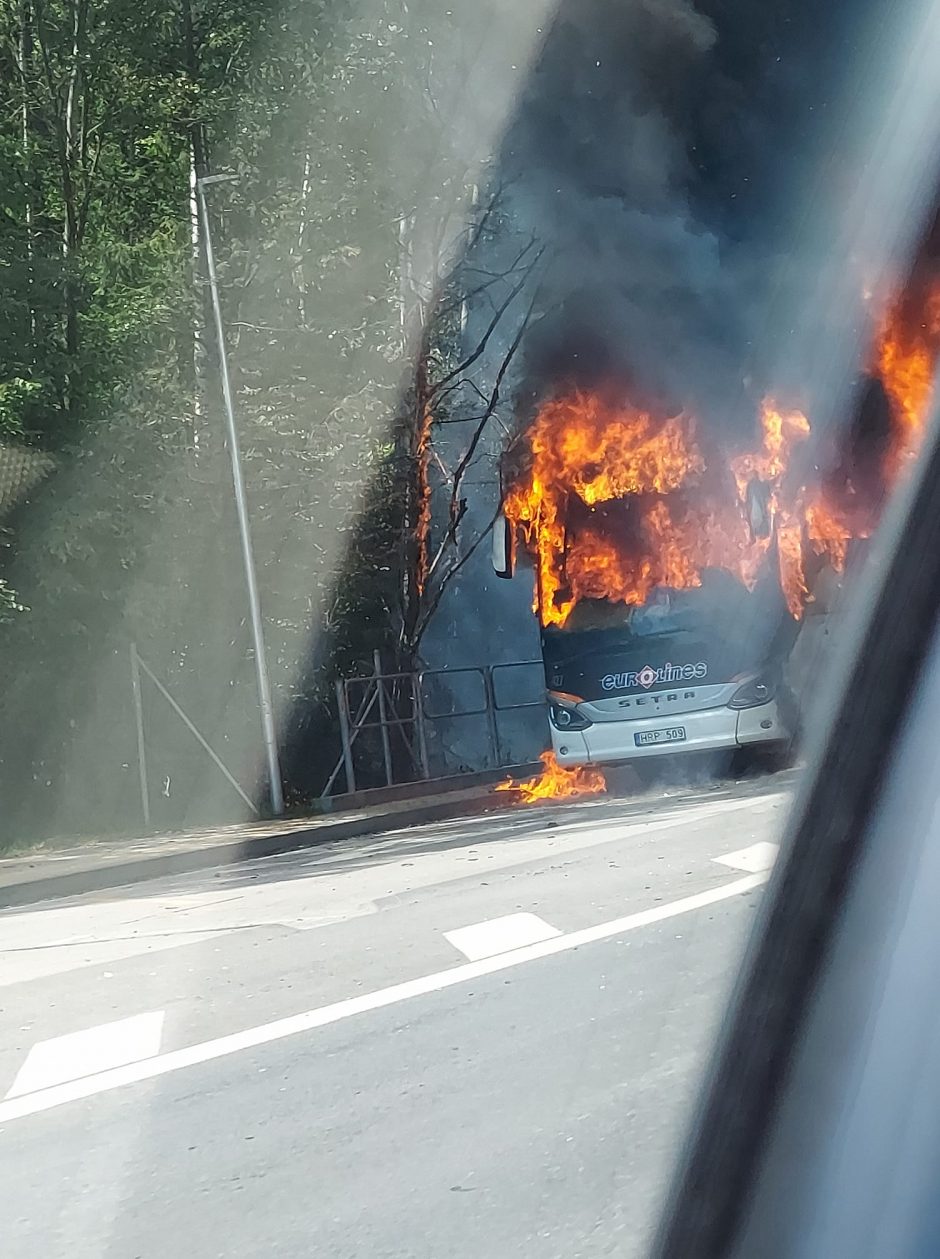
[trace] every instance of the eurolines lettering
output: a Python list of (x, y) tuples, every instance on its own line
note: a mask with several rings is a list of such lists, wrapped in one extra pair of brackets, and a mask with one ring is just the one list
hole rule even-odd
[(657, 684), (665, 684), (682, 681), (703, 680), (707, 675), (708, 670), (705, 661), (692, 664), (677, 665), (667, 663), (657, 668), (647, 665), (638, 671), (607, 674), (601, 680), (601, 686), (606, 691), (630, 689), (638, 686), (648, 689)]

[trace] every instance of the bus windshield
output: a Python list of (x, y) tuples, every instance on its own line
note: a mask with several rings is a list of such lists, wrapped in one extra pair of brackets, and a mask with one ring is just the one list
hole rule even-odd
[(564, 635), (617, 631), (620, 638), (637, 639), (684, 631), (699, 631), (705, 626), (751, 623), (759, 603), (766, 612), (766, 595), (763, 590), (751, 592), (735, 577), (721, 570), (706, 570), (700, 586), (681, 590), (657, 588), (643, 605), (631, 605), (600, 599), (583, 600), (577, 604), (563, 625), (554, 631)]

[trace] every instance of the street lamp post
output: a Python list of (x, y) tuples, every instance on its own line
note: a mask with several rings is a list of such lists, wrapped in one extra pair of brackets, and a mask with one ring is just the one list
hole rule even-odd
[(209, 219), (204, 189), (208, 185), (232, 181), (235, 177), (227, 175), (210, 175), (196, 178), (197, 198), (204, 236), (207, 266), (213, 311), (224, 405), (226, 427), (245, 579), (247, 588), (264, 745), (266, 754), (272, 810), (275, 815), (283, 813), (283, 793), (273, 707), (267, 671), (260, 601), (251, 538), (244, 481), (236, 425)]

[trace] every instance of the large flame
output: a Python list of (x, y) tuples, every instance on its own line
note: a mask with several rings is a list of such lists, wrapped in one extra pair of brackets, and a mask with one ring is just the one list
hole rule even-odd
[(917, 278), (904, 294), (889, 307), (879, 331), (874, 357), (873, 371), (880, 377), (892, 410), (893, 428), (886, 475), (891, 482), (901, 473), (917, 453), (932, 399), (934, 375), (940, 350), (940, 280), (932, 277)]
[[(599, 392), (572, 391), (544, 402), (524, 437), (529, 461), (506, 495), (505, 510), (536, 562), (535, 606), (544, 625), (564, 626), (580, 601), (601, 599), (628, 605), (642, 605), (656, 588), (687, 589), (700, 585), (705, 568), (725, 569), (752, 589), (772, 551), (776, 558), (780, 585), (791, 615), (800, 617), (810, 597), (805, 569), (806, 556), (816, 554), (840, 573), (845, 567), (851, 540), (872, 535), (885, 495), (905, 472), (919, 448), (932, 399), (934, 374), (940, 354), (940, 279), (931, 271), (915, 271), (904, 292), (887, 308), (876, 335), (868, 374), (881, 380), (890, 413), (890, 432), (880, 471), (881, 493), (860, 489), (849, 474), (808, 485), (795, 483), (790, 471), (792, 451), (811, 434), (806, 415), (767, 398), (761, 406), (759, 445), (730, 457), (703, 441), (694, 416), (686, 412), (663, 419)], [(753, 488), (762, 500), (773, 529), (752, 531), (748, 500)]]
[(606, 789), (606, 779), (599, 769), (583, 766), (567, 768), (559, 764), (552, 750), (541, 753), (543, 768), (541, 773), (530, 779), (515, 783), (511, 779), (498, 785), (496, 791), (513, 791), (520, 803), (532, 803), (540, 800), (566, 798), (600, 793)]
[(642, 603), (652, 587), (670, 576), (621, 552), (618, 546), (600, 532), (587, 527), (567, 552), (564, 567), (560, 561), (568, 546), (567, 515), (571, 496), (590, 507), (635, 496), (672, 491), (705, 467), (695, 446), (692, 421), (683, 415), (656, 425), (648, 413), (611, 406), (596, 395), (581, 392), (546, 402), (527, 435), (531, 456), (530, 475), (511, 490), (504, 506), (509, 519), (521, 527), (524, 538), (537, 559), (539, 590), (535, 601), (546, 624), (563, 624), (580, 597), (604, 597)]
[[(816, 554), (837, 572), (845, 570), (851, 541), (872, 535), (884, 498), (860, 486), (845, 468), (811, 484), (794, 480), (790, 462), (795, 447), (810, 436), (810, 423), (800, 410), (781, 408), (770, 397), (761, 404), (759, 446), (729, 458), (701, 442), (693, 415), (684, 413), (663, 419), (602, 394), (574, 391), (544, 402), (524, 437), (528, 461), (505, 496), (504, 509), (534, 559), (536, 571), (535, 607), (544, 625), (564, 626), (580, 601), (600, 599), (628, 605), (644, 604), (655, 588), (687, 589), (700, 585), (705, 568), (724, 568), (751, 589), (773, 552), (786, 604), (794, 617), (800, 617), (810, 596), (805, 569), (807, 556)], [(940, 277), (915, 273), (905, 292), (887, 309), (877, 334), (868, 372), (881, 381), (890, 413), (890, 431), (876, 478), (886, 493), (906, 471), (921, 442), (932, 399), (934, 374), (940, 354)], [(527, 781), (499, 785), (525, 803), (604, 791), (604, 774), (592, 767), (562, 768), (551, 751), (542, 754), (543, 773)], [(749, 516), (754, 499), (771, 528), (755, 530)]]
[[(799, 410), (781, 410), (771, 399), (765, 399), (761, 410), (762, 448), (757, 452), (746, 452), (730, 461), (738, 491), (739, 503), (745, 505), (748, 485), (756, 480), (769, 487), (768, 506), (776, 521), (777, 557), (780, 583), (789, 610), (795, 618), (801, 615), (808, 593), (803, 567), (801, 506), (799, 497), (787, 492), (786, 477), (793, 447), (810, 435), (810, 426), (806, 416)], [(739, 574), (749, 587), (756, 581), (757, 571), (753, 569)]]
[(906, 473), (920, 447), (933, 396), (934, 376), (940, 351), (940, 280), (929, 271), (916, 270), (905, 291), (889, 304), (880, 322), (868, 370), (869, 377), (880, 380), (888, 406), (890, 428), (879, 474), (880, 486), (868, 485), (864, 494), (849, 476), (817, 488), (807, 496), (805, 511), (805, 539), (816, 555), (824, 556), (836, 572), (844, 571), (851, 540), (871, 537), (877, 524), (884, 497)]
[(698, 586), (705, 568), (723, 568), (735, 574), (747, 587), (753, 587), (770, 546), (770, 538), (752, 536), (746, 513), (748, 485), (756, 479), (765, 486), (769, 511), (777, 514), (781, 577), (792, 611), (797, 615), (805, 589), (795, 546), (779, 544), (794, 531), (780, 495), (792, 448), (810, 432), (806, 416), (766, 400), (761, 415), (762, 445), (730, 462), (705, 457), (693, 417), (683, 414), (657, 422), (649, 413), (580, 390), (546, 402), (526, 435), (530, 458), (526, 473), (510, 488), (503, 507), (537, 561), (536, 607), (545, 625), (564, 625), (579, 600), (601, 598), (630, 605), (644, 604), (655, 587), (682, 589)]
[(809, 436), (810, 426), (805, 414), (797, 410), (780, 410), (772, 400), (766, 399), (762, 405), (761, 422), (763, 441), (760, 451), (744, 453), (731, 460), (731, 468), (737, 484), (740, 498), (744, 500), (748, 483), (756, 476), (765, 482), (777, 484), (788, 468), (790, 453), (794, 445)]

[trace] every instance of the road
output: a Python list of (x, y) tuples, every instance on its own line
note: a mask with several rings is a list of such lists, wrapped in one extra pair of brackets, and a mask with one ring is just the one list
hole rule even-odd
[(463, 820), (0, 914), (0, 1235), (4, 1256), (133, 1259), (287, 1256), (539, 1259), (642, 1254), (702, 1065), (770, 866), (793, 779), (785, 776), (639, 801), (592, 800), (561, 807), (517, 808), (476, 821)]

